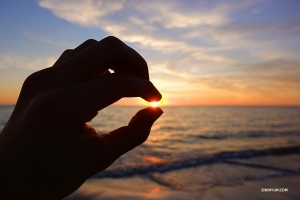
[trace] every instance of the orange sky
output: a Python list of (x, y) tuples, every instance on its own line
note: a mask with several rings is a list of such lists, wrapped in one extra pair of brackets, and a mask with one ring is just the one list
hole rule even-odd
[[(138, 3), (132, 3), (128, 0), (97, 4), (93, 1), (70, 1), (41, 0), (28, 3), (23, 2), (17, 7), (10, 1), (4, 1), (0, 4), (5, 7), (5, 11), (0, 13), (0, 18), (5, 19), (0, 25), (1, 34), (0, 59), (0, 104), (15, 104), (23, 82), (31, 73), (52, 65), (62, 52), (66, 49), (74, 48), (87, 39), (92, 38), (99, 40), (109, 35), (114, 35), (133, 48), (143, 56), (148, 63), (151, 80), (163, 95), (161, 106), (230, 105), (300, 105), (300, 27), (299, 23), (300, 15), (300, 4), (296, 1), (283, 2), (277, 1), (232, 1), (228, 2), (208, 1), (197, 1), (189, 2), (181, 0), (172, 1), (167, 4), (162, 1), (142, 1)], [(113, 105), (149, 105), (138, 98), (121, 99)]]

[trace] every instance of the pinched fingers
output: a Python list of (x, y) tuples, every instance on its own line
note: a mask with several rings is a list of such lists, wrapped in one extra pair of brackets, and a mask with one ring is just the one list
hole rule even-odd
[(112, 104), (120, 99), (124, 97), (140, 97), (148, 101), (158, 101), (161, 99), (161, 95), (155, 87), (150, 81), (134, 76), (124, 73), (116, 73), (108, 75), (102, 77), (75, 84), (58, 91), (61, 95), (60, 96), (62, 97), (59, 101), (63, 109), (61, 110), (63, 113), (67, 113), (70, 119), (70, 122), (74, 120), (81, 123), (85, 123), (90, 120), (94, 117), (96, 112)]
[[(19, 110), (21, 106), (23, 111), (31, 101), (43, 93), (61, 89), (68, 86), (95, 79), (102, 75), (110, 74), (108, 69), (112, 69), (118, 72), (124, 72), (144, 79), (149, 80), (148, 68), (146, 62), (138, 53), (118, 39), (114, 37), (110, 36), (98, 42), (94, 40), (88, 40), (73, 50), (67, 50), (62, 54), (53, 67), (47, 68), (40, 71), (36, 72), (28, 77), (23, 85), (17, 104)], [(79, 92), (77, 95), (81, 95)]]

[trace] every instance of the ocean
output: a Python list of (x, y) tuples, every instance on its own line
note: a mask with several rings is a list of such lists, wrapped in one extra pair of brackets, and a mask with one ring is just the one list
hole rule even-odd
[[(151, 174), (159, 173), (161, 174), (183, 169), (209, 165), (235, 159), (242, 159), (244, 160), (266, 156), (291, 155), (299, 153), (300, 149), (300, 107), (228, 107), (209, 106), (205, 107), (162, 107), (164, 114), (156, 121), (151, 130), (150, 136), (146, 142), (121, 157), (112, 164), (109, 168), (93, 177), (97, 179), (108, 178), (124, 178), (139, 175), (149, 175), (150, 179), (156, 179), (153, 181), (160, 182), (157, 178), (151, 178)], [(130, 119), (141, 107), (123, 107), (111, 106), (100, 111), (98, 116), (89, 123), (97, 129), (101, 134), (105, 134), (121, 126), (127, 125)], [(0, 106), (0, 131), (4, 126), (13, 110), (13, 106)], [(254, 179), (258, 175), (253, 173), (253, 177), (247, 175), (247, 179)], [(285, 174), (290, 176), (290, 171)], [(284, 175), (284, 169), (280, 175)], [(169, 183), (161, 183), (165, 186)], [(300, 169), (294, 173), (298, 174)]]
[[(282, 152), (293, 152), (300, 148), (300, 107), (163, 107), (164, 114), (155, 122), (148, 140), (143, 144), (124, 155), (120, 158), (110, 167), (104, 172), (98, 174), (97, 177), (114, 177), (127, 176), (139, 173), (158, 172), (163, 172), (186, 167), (207, 164), (205, 163), (217, 162), (225, 158), (246, 158), (270, 154), (279, 154)], [(109, 107), (99, 112), (99, 114), (90, 124), (94, 126), (100, 133), (107, 133), (119, 127), (127, 124), (129, 120), (141, 107)]]

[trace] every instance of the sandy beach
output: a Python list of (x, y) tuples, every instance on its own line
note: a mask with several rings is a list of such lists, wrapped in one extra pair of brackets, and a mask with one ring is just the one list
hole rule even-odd
[[(267, 199), (300, 199), (300, 193), (299, 187), (300, 183), (300, 154), (288, 154), (290, 155), (272, 156), (264, 156), (247, 159), (231, 159), (216, 163), (170, 171), (165, 173), (151, 173), (142, 175), (120, 178), (92, 178), (86, 181), (76, 192), (69, 196), (66, 200), (71, 200), (88, 199), (92, 200), (101, 199), (206, 199)], [(286, 189), (289, 191), (283, 192), (262, 192), (262, 188), (265, 189)]]

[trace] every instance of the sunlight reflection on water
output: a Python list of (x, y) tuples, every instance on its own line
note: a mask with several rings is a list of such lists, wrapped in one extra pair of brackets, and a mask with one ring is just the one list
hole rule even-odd
[[(224, 152), (238, 152), (252, 150), (261, 150), (278, 147), (287, 147), (295, 145), (300, 145), (300, 107), (163, 107), (164, 113), (155, 123), (152, 128), (148, 140), (143, 144), (137, 147), (120, 158), (107, 170), (117, 170), (122, 169), (127, 170), (132, 168), (137, 169), (141, 167), (145, 167), (155, 165), (167, 164), (172, 167), (172, 163), (183, 162)], [(89, 124), (93, 126), (101, 133), (108, 133), (113, 130), (122, 126), (127, 125), (130, 120), (142, 107), (109, 107), (100, 111), (98, 116), (93, 119)], [(14, 107), (0, 107), (0, 121), (1, 129), (5, 125)]]
[[(163, 107), (164, 113), (155, 123), (151, 129), (151, 133), (147, 141), (142, 145), (134, 149), (122, 157), (113, 164), (109, 169), (125, 168), (129, 166), (143, 166), (157, 164), (161, 164), (160, 159), (170, 163), (180, 160), (184, 160), (201, 156), (205, 156), (228, 151), (233, 152), (249, 150), (259, 150), (267, 148), (287, 146), (300, 144), (300, 107), (285, 107)], [(114, 129), (127, 124), (131, 118), (141, 107), (110, 107), (101, 111), (99, 116), (94, 119), (91, 123), (100, 131), (107, 133)], [(101, 127), (96, 125), (101, 123)]]

